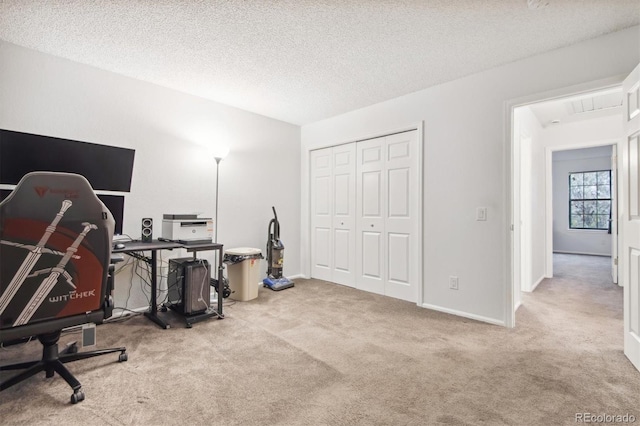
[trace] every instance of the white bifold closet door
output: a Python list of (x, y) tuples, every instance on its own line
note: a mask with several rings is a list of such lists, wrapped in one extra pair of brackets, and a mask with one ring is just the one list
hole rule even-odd
[(411, 131), (365, 141), (357, 143), (357, 160), (356, 177), (358, 186), (357, 190), (356, 217), (356, 251), (358, 255), (356, 263), (356, 288), (409, 301), (417, 302), (420, 272), (419, 203), (418, 191), (419, 169), (417, 146), (417, 131)]
[(420, 273), (420, 232), (419, 179), (420, 175), (417, 130), (334, 147), (311, 151), (311, 241), (312, 277), (330, 281), (368, 291), (410, 301), (417, 302)]
[(356, 187), (355, 176), (355, 143), (311, 151), (311, 243), (312, 277), (334, 282), (351, 287), (355, 287), (355, 208), (356, 202), (355, 191)]

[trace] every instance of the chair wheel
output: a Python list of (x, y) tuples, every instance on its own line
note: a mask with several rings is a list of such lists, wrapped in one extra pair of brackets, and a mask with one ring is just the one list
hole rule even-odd
[(68, 354), (73, 354), (78, 352), (78, 349), (77, 342), (73, 342), (68, 346), (67, 351)]
[(121, 353), (119, 356), (118, 361), (120, 362), (124, 362), (128, 360), (128, 354), (126, 353)]
[(71, 396), (71, 403), (74, 404), (75, 404), (84, 400), (85, 398), (85, 396), (82, 390), (76, 390)]

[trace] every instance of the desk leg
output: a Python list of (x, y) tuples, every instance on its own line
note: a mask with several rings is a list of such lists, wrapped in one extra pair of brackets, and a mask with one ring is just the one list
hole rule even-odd
[(152, 249), (151, 256), (151, 303), (149, 312), (146, 312), (143, 314), (162, 328), (167, 330), (171, 326), (158, 317), (157, 312), (157, 251)]
[(218, 319), (224, 319), (223, 308), (223, 294), (224, 290), (223, 275), (223, 250), (221, 246), (218, 250), (218, 278), (217, 285), (218, 283), (217, 300), (217, 305)]

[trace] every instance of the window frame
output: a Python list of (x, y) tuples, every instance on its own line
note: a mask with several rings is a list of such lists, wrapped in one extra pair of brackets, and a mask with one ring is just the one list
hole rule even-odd
[[(612, 169), (603, 169), (599, 170), (577, 171), (568, 173), (568, 225), (569, 225), (568, 229), (574, 231), (609, 231), (610, 227), (612, 196), (611, 198), (612, 184), (611, 180), (612, 176)], [(597, 227), (597, 216), (605, 216), (598, 214), (596, 211), (596, 227), (584, 227), (584, 219), (583, 222), (583, 227), (574, 227), (572, 224), (572, 216), (574, 216), (572, 209), (572, 201), (580, 201), (584, 202), (589, 201), (609, 201), (609, 220), (606, 227), (604, 228)], [(603, 172), (608, 172), (609, 176), (609, 198), (585, 198), (583, 193), (583, 198), (573, 199), (571, 191), (573, 185), (571, 179), (572, 175), (582, 174), (583, 175), (591, 173), (600, 173)], [(587, 216), (584, 212), (580, 216)], [(584, 188), (584, 184), (580, 185)]]

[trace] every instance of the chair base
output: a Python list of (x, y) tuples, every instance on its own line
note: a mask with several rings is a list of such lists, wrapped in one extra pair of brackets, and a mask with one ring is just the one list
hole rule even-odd
[(66, 381), (73, 390), (70, 401), (74, 404), (84, 400), (84, 394), (81, 389), (81, 384), (64, 365), (66, 363), (112, 353), (121, 352), (117, 361), (122, 362), (127, 361), (128, 358), (125, 347), (96, 350), (84, 352), (77, 352), (77, 346), (75, 341), (60, 352), (58, 346), (58, 341), (60, 337), (61, 331), (55, 331), (55, 332), (39, 335), (38, 340), (43, 344), (43, 355), (41, 360), (30, 361), (0, 366), (0, 371), (11, 370), (25, 370), (1, 383), (0, 384), (0, 392), (12, 386), (23, 381), (40, 372), (44, 371), (47, 378), (52, 378), (56, 372)]

